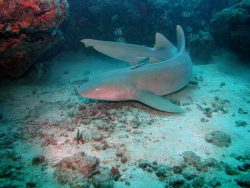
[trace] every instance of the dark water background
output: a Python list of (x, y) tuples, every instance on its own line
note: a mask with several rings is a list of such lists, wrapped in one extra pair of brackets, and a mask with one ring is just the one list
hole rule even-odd
[(249, 12), (249, 7), (246, 1), (245, 5), (237, 4), (241, 1), (220, 0), (222, 1), (210, 0), (181, 0), (155, 1), (145, 0), (107, 1), (93, 1), (87, 0), (83, 2), (77, 1), (69, 1), (70, 7), (70, 13), (69, 17), (62, 26), (68, 49), (78, 49), (83, 46), (78, 42), (83, 38), (91, 38), (114, 41), (118, 38), (114, 33), (117, 28), (121, 28), (123, 32), (122, 37), (129, 43), (141, 44), (153, 46), (154, 42), (154, 36), (156, 32), (160, 32), (172, 41), (175, 41), (175, 27), (177, 24), (182, 26), (186, 32), (189, 50), (193, 59), (198, 59), (203, 61), (207, 61), (218, 46), (232, 50), (240, 56), (248, 56), (249, 38), (247, 34), (249, 30), (249, 22), (248, 18)]

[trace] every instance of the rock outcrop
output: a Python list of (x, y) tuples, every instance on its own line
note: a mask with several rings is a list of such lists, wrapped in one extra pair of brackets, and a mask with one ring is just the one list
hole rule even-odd
[(242, 0), (241, 2), (235, 5), (225, 9), (218, 13), (214, 15), (213, 19), (211, 21), (212, 34), (214, 37), (217, 43), (221, 45), (223, 47), (229, 49), (241, 57), (249, 57), (250, 51), (250, 34), (249, 36), (250, 30), (250, 0)]
[(95, 157), (89, 156), (84, 153), (79, 153), (75, 155), (74, 156), (65, 158), (58, 163), (55, 167), (54, 176), (59, 183), (63, 184), (67, 184), (71, 187), (73, 188), (78, 187), (90, 187), (91, 185), (95, 187), (98, 187), (113, 188), (114, 183), (113, 181), (113, 177), (110, 169), (102, 167), (99, 166), (99, 160)]
[(5, 1), (0, 1), (0, 77), (8, 76), (11, 77), (17, 77), (21, 75), (31, 67), (36, 62), (54, 45), (63, 39), (63, 36), (57, 28), (63, 21), (67, 15), (68, 5), (67, 0), (7, 0)]

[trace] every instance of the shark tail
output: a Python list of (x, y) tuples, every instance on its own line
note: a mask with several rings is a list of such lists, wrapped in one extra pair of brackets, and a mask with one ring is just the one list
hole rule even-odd
[(184, 52), (185, 50), (185, 37), (184, 32), (181, 26), (179, 25), (178, 24), (176, 28), (177, 36), (177, 46), (178, 52), (179, 54)]

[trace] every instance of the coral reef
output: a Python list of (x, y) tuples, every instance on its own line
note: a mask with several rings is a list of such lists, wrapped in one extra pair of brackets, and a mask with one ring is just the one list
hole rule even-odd
[(71, 13), (71, 17), (62, 25), (62, 29), (65, 33), (65, 37), (70, 48), (78, 48), (82, 46), (79, 41), (83, 38), (93, 38), (105, 40), (122, 41), (137, 43), (150, 44), (154, 44), (154, 36), (156, 31), (169, 34), (175, 27), (170, 19), (166, 19), (160, 7), (156, 7), (155, 2), (143, 1), (139, 1), (124, 0), (126, 1), (99, 0), (93, 1), (89, 0), (85, 0), (83, 4), (81, 0), (77, 0), (73, 1), (69, 1)]
[[(105, 40), (142, 44), (153, 46), (154, 42), (154, 36), (156, 32), (163, 33), (170, 41), (175, 41), (175, 25), (180, 24), (184, 28), (187, 35), (188, 46), (192, 59), (196, 60), (202, 63), (207, 63), (214, 53), (217, 43), (241, 56), (248, 57), (249, 51), (249, 37), (248, 33), (249, 29), (248, 19), (249, 15), (249, 0), (223, 0), (219, 2), (212, 0), (169, 0), (163, 1), (159, 0), (137, 1), (127, 0), (123, 1), (99, 0), (95, 1), (87, 0), (83, 3), (81, 0), (69, 1), (70, 9), (70, 16), (67, 21), (63, 23), (67, 14), (68, 4), (66, 0), (8, 0), (1, 3), (0, 10), (0, 76), (18, 77), (30, 68), (35, 63), (53, 54), (57, 53), (55, 45), (60, 43), (65, 36), (66, 41), (64, 49), (78, 49), (82, 47), (79, 41), (83, 38), (93, 38)], [(60, 30), (61, 28), (63, 32), (63, 36)], [(57, 28), (61, 25), (60, 29)]]
[(0, 73), (1, 77), (5, 76), (16, 77), (20, 76), (34, 64), (38, 60), (55, 44), (62, 40), (62, 34), (56, 28), (61, 24), (65, 18), (67, 14), (68, 5), (66, 0), (8, 0), (6, 1), (1, 1), (0, 8), (0, 54), (1, 52), (0, 61)]
[(211, 21), (212, 34), (217, 42), (219, 44), (223, 47), (231, 50), (241, 57), (249, 57), (250, 52), (249, 48), (250, 44), (250, 38), (249, 34), (250, 28), (249, 22), (250, 6), (250, 1), (248, 0), (242, 0), (241, 2), (235, 5), (225, 9), (218, 13), (214, 15), (213, 19)]
[[(122, 1), (101, 0), (93, 1), (87, 0), (83, 3), (79, 0), (69, 1), (71, 12), (71, 16), (69, 20), (63, 24), (62, 29), (64, 31), (67, 44), (67, 48), (73, 48), (78, 49), (82, 46), (79, 40), (83, 38), (92, 38), (106, 40), (111, 40), (121, 42), (144, 44), (148, 46), (153, 46), (155, 33), (159, 32), (165, 35), (171, 41), (175, 41), (175, 33), (174, 29), (177, 24), (181, 25), (185, 30), (187, 37), (189, 50), (193, 59), (203, 61), (206, 63), (212, 56), (215, 50), (217, 40), (221, 40), (219, 37), (223, 38), (225, 34), (219, 23), (218, 35), (213, 35), (216, 40), (210, 35), (211, 30), (210, 27), (211, 20), (215, 14), (219, 12), (228, 6), (235, 7), (235, 4), (239, 3), (239, 0), (223, 0), (219, 1), (213, 0), (169, 0), (163, 1), (159, 0), (133, 1), (128, 0)], [(217, 24), (214, 28), (215, 30), (218, 26)]]
[[(66, 40), (65, 49), (78, 49), (82, 46), (79, 41), (83, 38), (91, 38), (149, 45), (153, 46), (155, 32), (161, 32), (172, 41), (175, 41), (175, 25), (181, 24), (187, 34), (188, 46), (192, 58), (205, 63), (210, 60), (215, 48), (215, 41), (225, 47), (231, 49), (240, 55), (248, 55), (249, 43), (247, 17), (249, 15), (248, 8), (248, 1), (228, 0), (223, 0), (219, 2), (212, 0), (186, 1), (188, 0), (146, 1), (134, 1), (128, 0), (122, 1), (100, 0), (94, 1), (86, 0), (83, 4), (81, 0), (69, 1), (70, 9), (70, 16), (67, 22), (63, 22), (67, 14), (68, 5), (66, 0), (9, 0), (1, 3), (0, 12), (0, 76), (18, 77), (30, 68), (34, 63), (43, 59), (49, 55), (57, 52), (53, 46), (61, 42), (64, 36)], [(63, 35), (57, 27), (62, 24)], [(232, 7), (221, 10), (229, 5)], [(210, 34), (211, 28), (212, 27), (212, 38)]]
[(229, 5), (233, 5), (239, 1), (221, 0), (220, 2), (213, 0), (191, 0), (169, 0), (163, 1), (159, 0), (137, 1), (127, 0), (123, 1), (99, 0), (95, 1), (87, 0), (83, 3), (79, 0), (74, 1), (69, 1), (71, 12), (71, 16), (68, 21), (62, 25), (62, 30), (64, 31), (68, 46), (66, 47), (71, 48), (78, 49), (82, 46), (79, 41), (83, 38), (91, 38), (124, 42), (142, 44), (153, 46), (155, 33), (159, 32), (163, 34), (172, 41), (175, 41), (175, 33), (174, 29), (177, 24), (181, 25), (187, 34), (189, 43), (189, 48), (191, 52), (191, 56), (195, 59), (206, 62), (210, 59), (215, 48), (215, 42), (210, 34), (210, 22), (214, 14), (220, 11)]
[(190, 54), (193, 58), (193, 60), (203, 60), (204, 62), (208, 62), (212, 56), (214, 51), (216, 47), (216, 45), (215, 41), (209, 32), (201, 31), (199, 31), (198, 34), (190, 35), (188, 39), (188, 43), (190, 51)]

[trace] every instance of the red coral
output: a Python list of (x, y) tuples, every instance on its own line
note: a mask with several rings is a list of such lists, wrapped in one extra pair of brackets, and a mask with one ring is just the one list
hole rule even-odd
[(9, 38), (11, 39), (7, 39), (0, 43), (0, 53), (2, 53), (7, 49), (12, 46), (16, 45), (20, 43), (20, 38)]
[[(68, 8), (68, 4), (66, 0), (10, 0), (2, 1), (0, 0), (0, 33), (18, 33), (24, 30), (30, 30), (33, 32), (39, 30), (47, 30), (52, 29), (62, 23), (65, 17)], [(12, 26), (10, 30), (8, 26)], [(8, 18), (12, 18), (11, 20)]]
[(19, 33), (20, 29), (20, 26), (17, 24), (15, 24), (11, 26), (11, 30), (9, 30), (13, 33)]
[[(68, 5), (67, 0), (0, 0), (0, 54), (1, 52), (0, 61), (0, 77), (5, 74), (13, 76), (19, 76), (29, 68), (41, 54), (45, 51), (47, 46), (55, 40), (59, 40), (59, 35), (56, 37), (51, 35), (47, 33), (41, 34), (41, 30), (42, 31), (50, 30), (55, 28), (62, 23), (66, 16), (66, 13), (68, 9)], [(35, 42), (37, 41), (33, 34), (37, 32), (40, 33), (43, 37), (43, 42)], [(25, 53), (21, 50), (25, 49)]]
[(111, 170), (112, 175), (119, 175), (120, 173), (118, 168), (116, 167), (112, 167)]
[(24, 21), (20, 23), (20, 27), (24, 29), (25, 29), (29, 28), (30, 24), (30, 22), (28, 21)]

